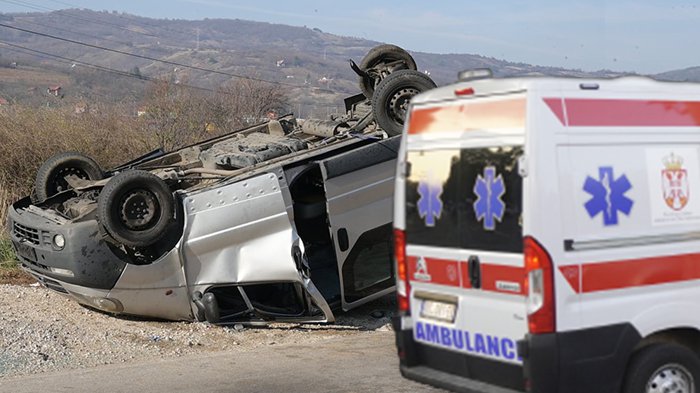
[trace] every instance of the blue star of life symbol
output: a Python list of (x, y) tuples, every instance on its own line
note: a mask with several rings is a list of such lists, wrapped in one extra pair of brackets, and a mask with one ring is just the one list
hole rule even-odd
[(483, 220), (483, 226), (485, 230), (495, 230), (496, 220), (501, 221), (505, 211), (505, 204), (501, 198), (505, 194), (506, 190), (502, 175), (496, 176), (496, 169), (492, 166), (488, 166), (484, 168), (484, 176), (478, 175), (473, 191), (478, 198), (473, 204), (474, 209), (477, 221)]
[(435, 226), (435, 221), (441, 217), (443, 203), (440, 198), (443, 189), (441, 184), (431, 184), (426, 181), (420, 181), (418, 187), (418, 191), (420, 198), (417, 204), (420, 217), (425, 220), (425, 225), (429, 227)]
[(586, 178), (583, 189), (593, 197), (584, 205), (590, 217), (592, 218), (603, 212), (603, 222), (605, 226), (618, 225), (618, 212), (622, 212), (629, 217), (634, 201), (623, 194), (633, 187), (625, 174), (615, 180), (612, 167), (599, 167), (599, 179), (597, 180), (589, 176)]

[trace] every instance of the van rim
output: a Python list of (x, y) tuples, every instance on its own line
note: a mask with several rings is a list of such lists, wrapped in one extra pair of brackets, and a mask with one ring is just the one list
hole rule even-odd
[(690, 393), (695, 392), (695, 388), (693, 376), (686, 368), (679, 364), (675, 363), (671, 364), (665, 364), (657, 369), (651, 376), (647, 384), (646, 391), (648, 393), (660, 393), (664, 392), (683, 393)]

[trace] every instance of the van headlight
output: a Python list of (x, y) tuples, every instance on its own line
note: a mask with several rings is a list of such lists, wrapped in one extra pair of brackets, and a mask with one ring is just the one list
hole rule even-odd
[(62, 250), (65, 246), (65, 238), (62, 234), (58, 234), (53, 237), (53, 244), (57, 249)]

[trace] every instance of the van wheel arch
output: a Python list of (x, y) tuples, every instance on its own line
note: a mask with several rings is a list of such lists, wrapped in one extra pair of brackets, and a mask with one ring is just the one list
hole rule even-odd
[(673, 328), (655, 332), (642, 338), (637, 344), (634, 349), (635, 353), (645, 347), (654, 344), (662, 343), (675, 344), (687, 347), (700, 356), (700, 330), (693, 328)]

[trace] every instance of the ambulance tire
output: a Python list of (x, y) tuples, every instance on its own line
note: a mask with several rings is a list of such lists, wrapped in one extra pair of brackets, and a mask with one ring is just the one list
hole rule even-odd
[(89, 157), (77, 152), (64, 152), (55, 155), (46, 160), (41, 166), (37, 172), (34, 188), (32, 195), (32, 201), (35, 203), (43, 201), (54, 195), (71, 188), (65, 178), (71, 175), (87, 180), (100, 180), (105, 176), (97, 163)]
[[(648, 393), (660, 391), (666, 391), (659, 386), (668, 386), (670, 391), (695, 393), (700, 390), (700, 358), (691, 350), (678, 344), (656, 343), (642, 348), (634, 354), (627, 368), (624, 384), (623, 393)], [(687, 387), (683, 388), (685, 382)]]
[[(406, 69), (417, 70), (417, 66), (415, 61), (409, 53), (403, 49), (397, 46), (389, 44), (384, 44), (372, 48), (362, 60), (358, 67), (364, 71), (372, 69), (383, 63), (387, 63), (397, 61), (402, 61), (404, 65), (398, 65), (399, 69), (403, 68)], [(375, 78), (371, 78), (360, 77), (359, 84), (361, 91), (370, 100), (375, 90), (375, 87), (379, 81)]]
[(118, 174), (110, 179), (100, 193), (98, 200), (98, 220), (108, 234), (116, 241), (126, 246), (140, 248), (152, 245), (163, 238), (174, 223), (175, 207), (174, 197), (167, 184), (157, 176), (149, 172), (140, 170), (131, 170)]
[(401, 133), (408, 108), (408, 104), (413, 96), (436, 87), (436, 85), (430, 77), (420, 72), (413, 70), (400, 70), (393, 73), (379, 83), (372, 99), (372, 107), (374, 115), (378, 125), (390, 136), (398, 135)]

